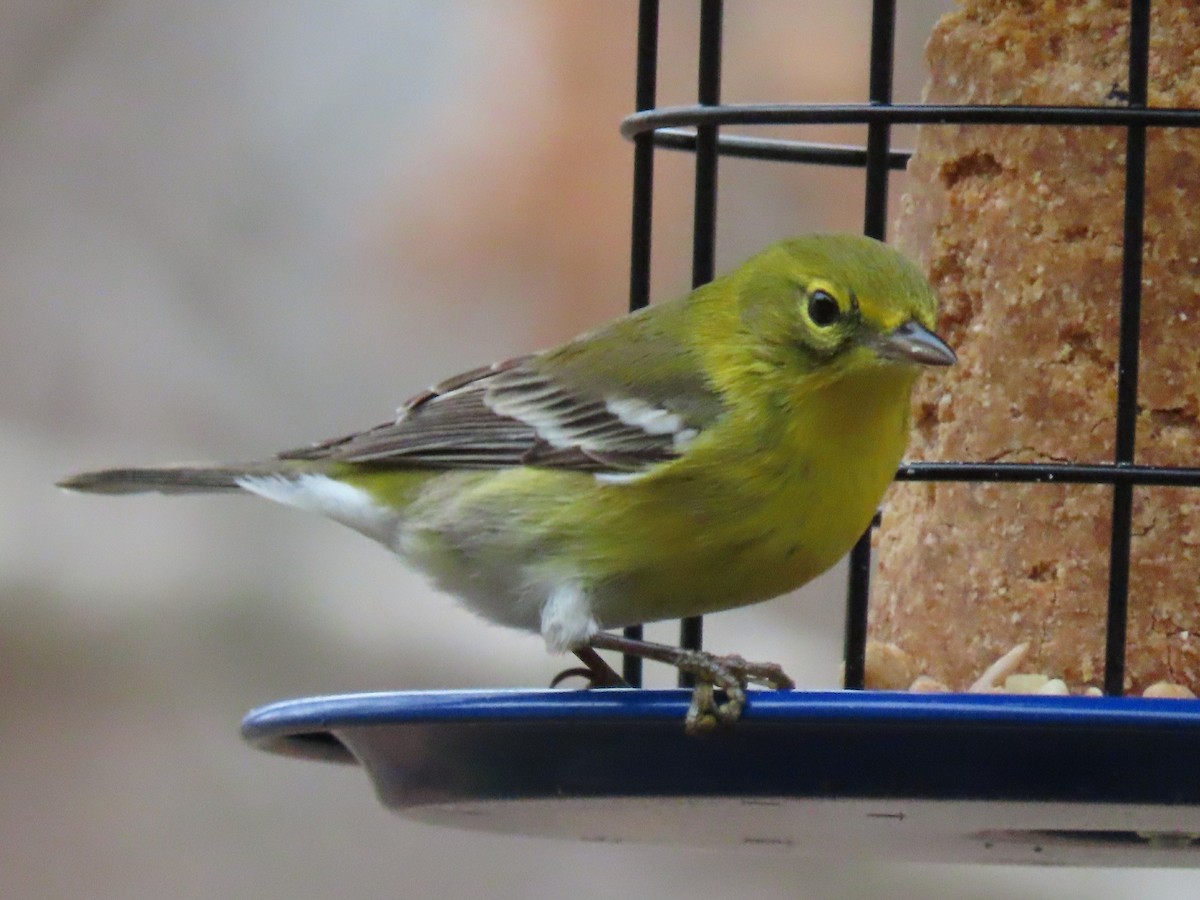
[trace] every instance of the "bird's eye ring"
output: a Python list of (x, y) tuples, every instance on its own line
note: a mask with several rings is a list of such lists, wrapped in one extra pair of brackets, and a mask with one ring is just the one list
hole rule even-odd
[(817, 327), (828, 327), (834, 324), (840, 319), (842, 312), (838, 302), (826, 291), (818, 289), (809, 294), (807, 310), (809, 318)]

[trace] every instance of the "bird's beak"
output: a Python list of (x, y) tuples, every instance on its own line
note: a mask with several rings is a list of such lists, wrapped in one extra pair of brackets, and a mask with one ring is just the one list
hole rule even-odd
[(937, 335), (917, 322), (910, 320), (885, 335), (880, 336), (875, 345), (876, 351), (881, 358), (903, 361), (932, 366), (946, 366), (954, 364), (957, 358), (953, 350)]

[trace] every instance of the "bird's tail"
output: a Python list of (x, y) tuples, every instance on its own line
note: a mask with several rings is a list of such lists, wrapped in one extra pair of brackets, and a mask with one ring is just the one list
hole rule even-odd
[(58, 483), (59, 487), (73, 491), (104, 494), (128, 494), (150, 492), (169, 494), (221, 492), (241, 490), (239, 479), (248, 476), (278, 473), (285, 465), (276, 461), (272, 464), (223, 465), (217, 466), (193, 465), (179, 465), (143, 468), (116, 468), (86, 472), (66, 478)]

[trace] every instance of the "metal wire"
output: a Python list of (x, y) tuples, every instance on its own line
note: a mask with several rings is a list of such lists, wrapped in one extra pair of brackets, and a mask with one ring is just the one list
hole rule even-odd
[[(856, 542), (850, 554), (844, 636), (844, 652), (845, 668), (842, 684), (848, 689), (862, 689), (864, 685), (869, 603), (869, 586), (871, 559), (871, 527)], [(890, 124), (886, 119), (868, 124), (865, 169), (866, 173), (865, 188), (864, 234), (882, 241), (886, 239), (887, 195), (888, 191)], [(895, 0), (873, 0), (869, 92), (870, 104), (886, 107), (892, 103), (892, 75), (894, 56)]]
[(1087, 484), (1101, 485), (1195, 487), (1200, 485), (1200, 468), (1146, 466), (1127, 463), (1105, 464), (1049, 463), (978, 463), (950, 461), (946, 462), (914, 462), (901, 465), (896, 476), (897, 481), (955, 482), (1001, 482)]
[[(631, 312), (648, 305), (650, 289), (654, 163), (654, 135), (647, 132), (635, 136), (630, 263), (629, 308)], [(659, 11), (659, 0), (640, 0), (638, 25), (635, 103), (637, 111), (652, 109), (656, 101), (657, 86)], [(622, 661), (622, 678), (633, 687), (641, 687), (643, 663), (641, 657), (625, 654)], [(624, 636), (632, 640), (642, 640), (643, 626), (636, 625), (624, 628)]]
[[(696, 286), (712, 281), (715, 273), (715, 255), (718, 163), (717, 122), (698, 125), (696, 132), (692, 283)], [(698, 99), (702, 107), (719, 105), (720, 101), (723, 11), (723, 0), (701, 0), (698, 85)], [(682, 619), (680, 641), (682, 648), (701, 649), (703, 637), (703, 618), (696, 616)], [(680, 671), (679, 682), (680, 687), (692, 687), (696, 681), (692, 675)]]
[[(1121, 305), (1117, 394), (1115, 456), (1116, 464), (1131, 464), (1135, 459), (1142, 261), (1145, 189), (1146, 125), (1131, 124), (1126, 131), (1125, 195)], [(1114, 485), (1111, 534), (1104, 687), (1105, 695), (1116, 696), (1123, 694), (1128, 603), (1132, 506), (1132, 485), (1125, 483)], [(1145, 109), (1147, 102), (1150, 8), (1149, 0), (1131, 4), (1130, 44), (1128, 60), (1129, 104), (1132, 109)]]
[[(1135, 448), (1147, 127), (1200, 127), (1200, 109), (1152, 108), (1147, 106), (1150, 0), (1130, 0), (1129, 94), (1113, 100), (1122, 104), (1102, 107), (892, 104), (891, 95), (896, 0), (873, 0), (869, 100), (866, 104), (780, 104), (720, 105), (720, 0), (701, 0), (700, 102), (696, 105), (642, 110), (624, 119), (620, 132), (641, 147), (694, 151), (697, 155), (693, 275), (696, 284), (711, 279), (715, 229), (717, 157), (721, 155), (785, 162), (863, 167), (865, 174), (864, 234), (885, 237), (888, 171), (904, 168), (911, 153), (888, 148), (890, 126), (956, 124), (1079, 127), (1123, 127), (1126, 131), (1124, 228), (1116, 418), (1116, 447), (1113, 464), (944, 462), (903, 464), (896, 475), (899, 481), (1039, 483), (1110, 485), (1113, 490), (1104, 686), (1107, 695), (1123, 693), (1133, 490), (1140, 486), (1200, 486), (1200, 469), (1137, 465)], [(862, 688), (863, 681), (870, 565), (869, 531), (852, 551), (847, 597), (846, 688)], [(849, 147), (717, 133), (724, 126), (866, 124), (868, 131), (866, 147)], [(700, 638), (698, 624), (689, 636)], [(644, 250), (648, 259), (647, 224)]]
[[(862, 168), (866, 165), (867, 153), (865, 148), (845, 145), (760, 138), (737, 135), (718, 135), (719, 154), (723, 156), (761, 160)], [(635, 136), (635, 140), (651, 137), (654, 147), (694, 152), (696, 145), (696, 131), (679, 128), (665, 128), (650, 132), (642, 132)], [(891, 169), (904, 171), (912, 154), (911, 150), (889, 150), (888, 164)]]
[(621, 123), (620, 132), (627, 139), (645, 131), (689, 126), (859, 124), (873, 123), (933, 125), (946, 124), (1086, 126), (1120, 127), (1139, 124), (1149, 127), (1196, 127), (1200, 109), (1066, 106), (1012, 106), (900, 104), (877, 105), (848, 103), (844, 104), (748, 104), (665, 107), (631, 115)]

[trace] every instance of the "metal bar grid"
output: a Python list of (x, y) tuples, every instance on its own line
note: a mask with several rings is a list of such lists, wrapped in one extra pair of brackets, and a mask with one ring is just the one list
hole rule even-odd
[[(1141, 486), (1200, 486), (1200, 469), (1137, 465), (1135, 450), (1147, 127), (1200, 127), (1200, 109), (1152, 108), (1147, 103), (1151, 0), (1130, 1), (1129, 93), (1127, 105), (1116, 107), (941, 105), (891, 103), (896, 0), (873, 0), (868, 104), (779, 104), (723, 105), (719, 104), (721, 0), (701, 0), (701, 40), (698, 105), (657, 109), (642, 105), (641, 87), (644, 29), (639, 38), (639, 111), (623, 120), (620, 133), (636, 142), (636, 154), (652, 154), (654, 147), (697, 153), (694, 273), (696, 284), (711, 279), (715, 229), (717, 158), (722, 155), (770, 161), (862, 167), (866, 178), (865, 233), (882, 239), (885, 233), (888, 172), (905, 167), (911, 152), (889, 148), (889, 128), (896, 124), (952, 124), (1090, 127), (1121, 127), (1126, 130), (1125, 193), (1115, 456), (1113, 464), (1035, 464), (948, 462), (903, 464), (896, 480), (1089, 484), (1113, 486), (1113, 510), (1104, 691), (1113, 697), (1123, 692), (1133, 487)], [(847, 604), (846, 688), (862, 688), (870, 564), (869, 531), (852, 552)], [(867, 146), (853, 147), (717, 133), (724, 126), (836, 124), (867, 124)], [(633, 262), (649, 276), (649, 200), (635, 201)], [(649, 161), (635, 169), (635, 188), (649, 195), (652, 172)], [(640, 22), (645, 29), (651, 7), (655, 41), (657, 37), (657, 0), (641, 0)], [(698, 647), (701, 630), (685, 625), (685, 644)]]

